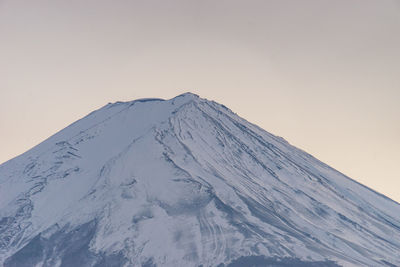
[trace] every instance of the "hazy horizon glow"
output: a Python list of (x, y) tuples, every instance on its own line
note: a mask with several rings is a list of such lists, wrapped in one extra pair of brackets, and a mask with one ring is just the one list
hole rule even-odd
[(301, 1), (271, 0), (207, 0), (203, 1), (185, 0), (164, 1), (92, 0), (0, 0), (0, 134), (0, 163), (17, 156), (78, 119), (109, 102), (134, 100), (138, 98), (153, 97), (168, 99), (187, 91), (226, 105), (241, 116), (268, 131), (280, 136), (354, 179), (400, 202), (400, 175), (398, 170), (400, 152), (400, 0), (334, 0), (305, 0)]

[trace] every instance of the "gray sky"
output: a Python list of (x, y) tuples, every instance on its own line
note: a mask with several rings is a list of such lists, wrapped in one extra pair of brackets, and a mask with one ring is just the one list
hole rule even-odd
[(27, 150), (91, 111), (113, 101), (150, 97), (170, 98), (188, 90), (224, 104), (244, 118), (285, 139), (353, 178), (400, 202), (400, 175), (398, 170), (400, 152), (400, 0), (275, 0), (196, 0), (154, 1), (100, 0), (0, 0), (0, 141), (0, 163), (5, 161)]

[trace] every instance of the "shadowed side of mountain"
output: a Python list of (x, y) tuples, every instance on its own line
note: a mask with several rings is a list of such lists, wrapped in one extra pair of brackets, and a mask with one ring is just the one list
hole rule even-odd
[[(263, 256), (243, 256), (229, 263), (226, 267), (241, 267), (245, 266), (260, 267), (295, 267), (293, 266), (300, 267), (339, 267), (341, 266), (332, 261), (305, 261), (300, 259), (294, 258), (284, 258), (274, 257), (270, 258)], [(218, 267), (222, 267), (226, 265), (221, 265)]]

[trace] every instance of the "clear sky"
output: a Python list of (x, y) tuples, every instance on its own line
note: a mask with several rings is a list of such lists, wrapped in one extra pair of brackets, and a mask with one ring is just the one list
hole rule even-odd
[(106, 0), (0, 0), (0, 163), (5, 161), (27, 150), (81, 117), (109, 102), (147, 97), (171, 98), (183, 92), (190, 91), (224, 104), (243, 117), (272, 133), (282, 137), (356, 180), (400, 202), (400, 36), (400, 0), (240, 0), (158, 0)]

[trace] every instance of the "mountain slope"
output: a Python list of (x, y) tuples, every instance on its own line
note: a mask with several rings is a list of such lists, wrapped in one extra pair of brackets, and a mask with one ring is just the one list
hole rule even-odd
[(278, 137), (272, 135), (242, 119), (222, 105), (188, 93), (169, 100), (147, 99), (109, 104), (71, 125), (22, 155), (0, 165), (0, 261), (6, 266), (145, 266), (215, 266), (219, 265), (242, 266), (250, 264), (286, 266), (357, 266), (400, 265), (400, 205), (350, 179)]

